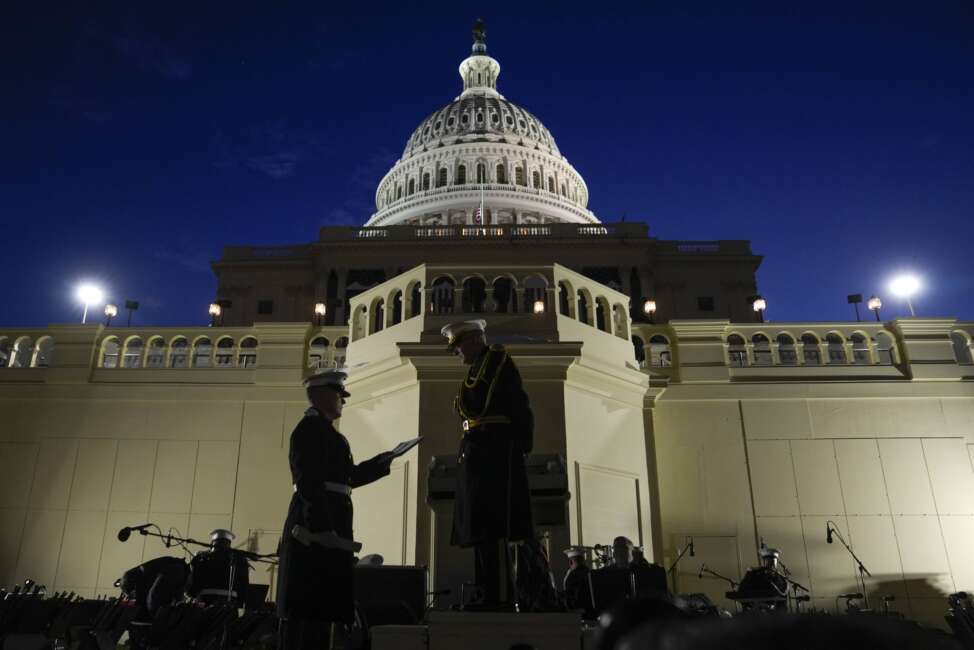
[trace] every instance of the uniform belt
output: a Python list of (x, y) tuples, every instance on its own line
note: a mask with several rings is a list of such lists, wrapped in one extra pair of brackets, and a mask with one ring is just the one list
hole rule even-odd
[(511, 424), (512, 420), (506, 416), (484, 416), (484, 417), (473, 419), (466, 419), (462, 421), (462, 427), (465, 432), (475, 428), (488, 424)]
[[(321, 486), (327, 491), (343, 494), (350, 497), (352, 494), (352, 487), (348, 485), (329, 481), (324, 481)], [(297, 492), (297, 487), (295, 483), (293, 486), (294, 491)]]
[(216, 596), (227, 597), (225, 596), (237, 597), (237, 591), (230, 591), (223, 589), (207, 588), (209, 589), (201, 589), (197, 596)]

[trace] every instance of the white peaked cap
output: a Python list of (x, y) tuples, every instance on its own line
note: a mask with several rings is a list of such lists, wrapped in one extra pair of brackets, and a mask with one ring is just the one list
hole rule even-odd
[(486, 328), (486, 321), (482, 319), (459, 321), (448, 324), (441, 328), (441, 334), (448, 339), (449, 343), (453, 344), (460, 335), (472, 332), (484, 332)]
[(350, 396), (344, 385), (347, 378), (347, 373), (344, 369), (330, 368), (312, 375), (306, 378), (303, 383), (306, 388), (318, 387), (322, 386), (329, 387), (334, 389), (346, 397)]

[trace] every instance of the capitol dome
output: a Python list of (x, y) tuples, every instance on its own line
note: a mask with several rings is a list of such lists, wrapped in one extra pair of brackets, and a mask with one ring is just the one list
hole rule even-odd
[(584, 180), (560, 152), (550, 131), (531, 112), (508, 100), (496, 90), (501, 65), (487, 54), (483, 24), (475, 25), (472, 52), (458, 67), (464, 89), (459, 96), (424, 119), (410, 136), (400, 158), (381, 180), (376, 192), (376, 210), (365, 226), (414, 225), (482, 225), (568, 223), (600, 223), (587, 208), (588, 192)]

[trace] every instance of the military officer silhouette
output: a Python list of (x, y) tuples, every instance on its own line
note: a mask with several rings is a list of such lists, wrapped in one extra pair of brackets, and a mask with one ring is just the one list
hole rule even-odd
[(484, 609), (507, 609), (511, 607), (513, 593), (508, 542), (530, 539), (534, 535), (525, 460), (533, 445), (533, 415), (516, 365), (502, 345), (487, 345), (484, 320), (452, 322), (440, 331), (448, 340), (448, 349), (461, 357), (469, 369), (453, 403), (461, 421), (462, 435), (458, 458), (457, 483), (451, 544), (475, 550), (476, 582), (484, 589)]
[[(289, 456), (294, 492), (290, 502), (280, 546), (277, 598), (278, 614), (282, 621), (279, 647), (283, 650), (329, 647), (333, 623), (347, 624), (353, 621), (353, 524), (352, 490), (389, 474), (393, 455), (388, 451), (358, 465), (354, 463), (348, 439), (334, 428), (333, 421), (341, 416), (343, 404), (350, 395), (345, 389), (346, 372), (338, 369), (328, 369), (307, 379), (305, 385), (310, 406), (291, 435)], [(291, 531), (305, 531), (329, 543), (299, 541)]]
[(234, 553), (230, 547), (235, 535), (231, 531), (224, 529), (215, 529), (210, 535), (212, 550), (198, 553), (190, 563), (190, 574), (185, 587), (186, 594), (198, 601), (208, 605), (226, 603), (230, 602), (238, 608), (243, 606), (249, 584), (249, 564), (243, 556)]

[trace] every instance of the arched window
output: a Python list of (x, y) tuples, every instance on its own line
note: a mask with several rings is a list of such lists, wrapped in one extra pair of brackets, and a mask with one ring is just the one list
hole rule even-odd
[(369, 334), (368, 313), (367, 305), (359, 305), (355, 310), (352, 319), (352, 327), (351, 332), (352, 336), (352, 340), (360, 340)]
[(258, 342), (256, 338), (252, 337), (246, 337), (241, 341), (238, 359), (238, 367), (243, 368), (251, 368), (257, 366), (257, 360)]
[(6, 338), (0, 337), (0, 368), (5, 368), (11, 365), (12, 355), (12, 350), (10, 342)]
[(878, 332), (875, 337), (875, 348), (877, 363), (884, 365), (892, 365), (894, 362), (894, 342), (892, 337), (888, 334), (884, 332)]
[(422, 191), (426, 191), (430, 189), (430, 176), (429, 172), (424, 172), (422, 176)]
[(786, 365), (797, 365), (797, 357), (794, 339), (788, 334), (784, 333), (780, 333), (777, 337), (779, 363)]
[(535, 189), (540, 189), (541, 183), (541, 179), (540, 174), (537, 170), (532, 173), (532, 187)]
[(431, 313), (453, 313), (454, 289), (455, 285), (452, 279), (444, 277), (437, 277), (431, 285), (430, 308)]
[(324, 337), (316, 337), (310, 342), (309, 347), (308, 367), (314, 369), (324, 368), (328, 366), (327, 360), (327, 356), (329, 345), (328, 339)]
[(234, 342), (232, 338), (228, 337), (222, 337), (217, 342), (215, 357), (215, 365), (218, 367), (233, 367), (234, 363)]
[(652, 367), (671, 367), (672, 363), (670, 342), (665, 336), (657, 334), (650, 337), (650, 363)]
[(772, 365), (772, 357), (770, 343), (769, 339), (763, 333), (757, 333), (752, 336), (752, 352), (754, 365), (759, 365), (763, 366)]
[(466, 165), (460, 165), (457, 170), (456, 181), (456, 185), (462, 185), (466, 183)]
[(496, 167), (496, 182), (499, 184), (507, 184), (506, 170), (503, 164), (498, 164)]
[(573, 293), (568, 285), (562, 280), (559, 284), (559, 313), (564, 316), (571, 317), (571, 306), (572, 302), (571, 297)]
[(548, 177), (548, 191), (551, 193), (555, 193), (555, 185), (553, 177)]
[(646, 366), (646, 354), (644, 341), (639, 335), (634, 335), (630, 338), (634, 348), (635, 359), (641, 368)]
[(591, 322), (590, 309), (591, 301), (585, 290), (579, 289), (577, 292), (576, 312), (578, 321), (585, 324), (592, 324)]
[(803, 351), (803, 360), (805, 365), (821, 365), (821, 353), (819, 345), (819, 341), (816, 336), (810, 333), (802, 334), (801, 340)]
[(495, 313), (506, 313), (516, 311), (516, 302), (513, 298), (514, 294), (514, 284), (511, 278), (502, 276), (495, 279), (493, 283), (493, 290), (492, 294), (494, 306)]
[(336, 349), (344, 349), (348, 347), (349, 340), (347, 336), (343, 336), (336, 340), (335, 345)]
[(120, 347), (119, 340), (115, 337), (110, 337), (105, 339), (102, 345), (102, 357), (100, 366), (103, 368), (119, 368)]
[(415, 179), (409, 179), (408, 184), (408, 190), (407, 195), (411, 195), (415, 193)]
[(170, 343), (170, 367), (175, 368), (184, 368), (188, 367), (189, 355), (189, 345), (186, 338), (178, 337)]
[(212, 367), (212, 356), (213, 348), (211, 340), (205, 336), (196, 340), (193, 346), (192, 363), (192, 367), (197, 368)]
[(391, 325), (399, 324), (403, 319), (403, 293), (401, 290), (397, 290), (393, 295), (389, 303), (391, 312), (389, 315)]
[(477, 183), (480, 184), (486, 183), (486, 166), (482, 163), (478, 163), (476, 169)]
[(561, 194), (562, 196), (567, 198), (567, 193), (566, 186), (563, 182), (561, 185)]
[(464, 280), (462, 286), (461, 300), (463, 313), (480, 313), (484, 311), (484, 304), (487, 297), (486, 287), (486, 283), (482, 278), (476, 277), (471, 277)]
[(421, 315), (422, 306), (422, 283), (417, 281), (412, 284), (410, 288), (407, 289), (409, 303), (407, 312), (408, 312), (410, 318)]
[(437, 187), (442, 187), (447, 185), (447, 171), (445, 167), (441, 167), (438, 171), (437, 180)]
[(385, 323), (385, 301), (381, 298), (374, 301), (372, 307), (372, 312), (370, 322), (370, 333), (375, 333), (383, 330)]
[(165, 343), (162, 337), (154, 337), (149, 340), (147, 348), (145, 364), (146, 368), (161, 368), (165, 367), (166, 348)]
[(34, 358), (32, 363), (32, 367), (39, 367), (44, 368), (49, 367), (54, 345), (53, 337), (47, 336), (39, 338), (35, 346)]
[(733, 367), (748, 367), (748, 359), (746, 343), (743, 337), (737, 334), (732, 334), (727, 337), (728, 353), (729, 364)]
[(628, 326), (628, 315), (627, 310), (621, 303), (617, 303), (612, 307), (613, 319), (613, 330), (616, 336), (625, 339), (629, 339)]
[(144, 347), (142, 339), (138, 337), (132, 337), (125, 341), (122, 358), (122, 368), (140, 368), (142, 365), (142, 356), (144, 351)]
[(547, 281), (538, 275), (533, 275), (526, 278), (523, 282), (523, 313), (529, 314), (534, 313), (534, 304), (539, 301), (543, 302), (545, 313), (552, 307), (548, 303), (546, 287), (547, 289)]
[(608, 308), (608, 304), (604, 297), (598, 296), (595, 300), (596, 322), (596, 326), (600, 331), (609, 332), (610, 330), (610, 326)]
[(402, 198), (403, 190), (403, 189), (401, 185), (397, 185), (396, 190), (396, 198), (397, 200)]
[(10, 367), (21, 368), (29, 368), (33, 357), (34, 347), (33, 340), (29, 337), (21, 337), (15, 342)]
[(974, 359), (972, 359), (971, 341), (965, 333), (960, 331), (953, 331), (951, 334), (951, 339), (956, 360), (960, 364), (969, 364), (974, 363)]
[(850, 340), (853, 358), (853, 363), (857, 365), (867, 365), (872, 363), (868, 340), (863, 334), (856, 332), (851, 335)]
[(846, 355), (843, 337), (836, 333), (828, 333), (826, 339), (828, 354), (829, 365), (842, 365), (847, 363)]
[(526, 182), (524, 170), (522, 166), (515, 166), (515, 183), (521, 186), (525, 186)]

